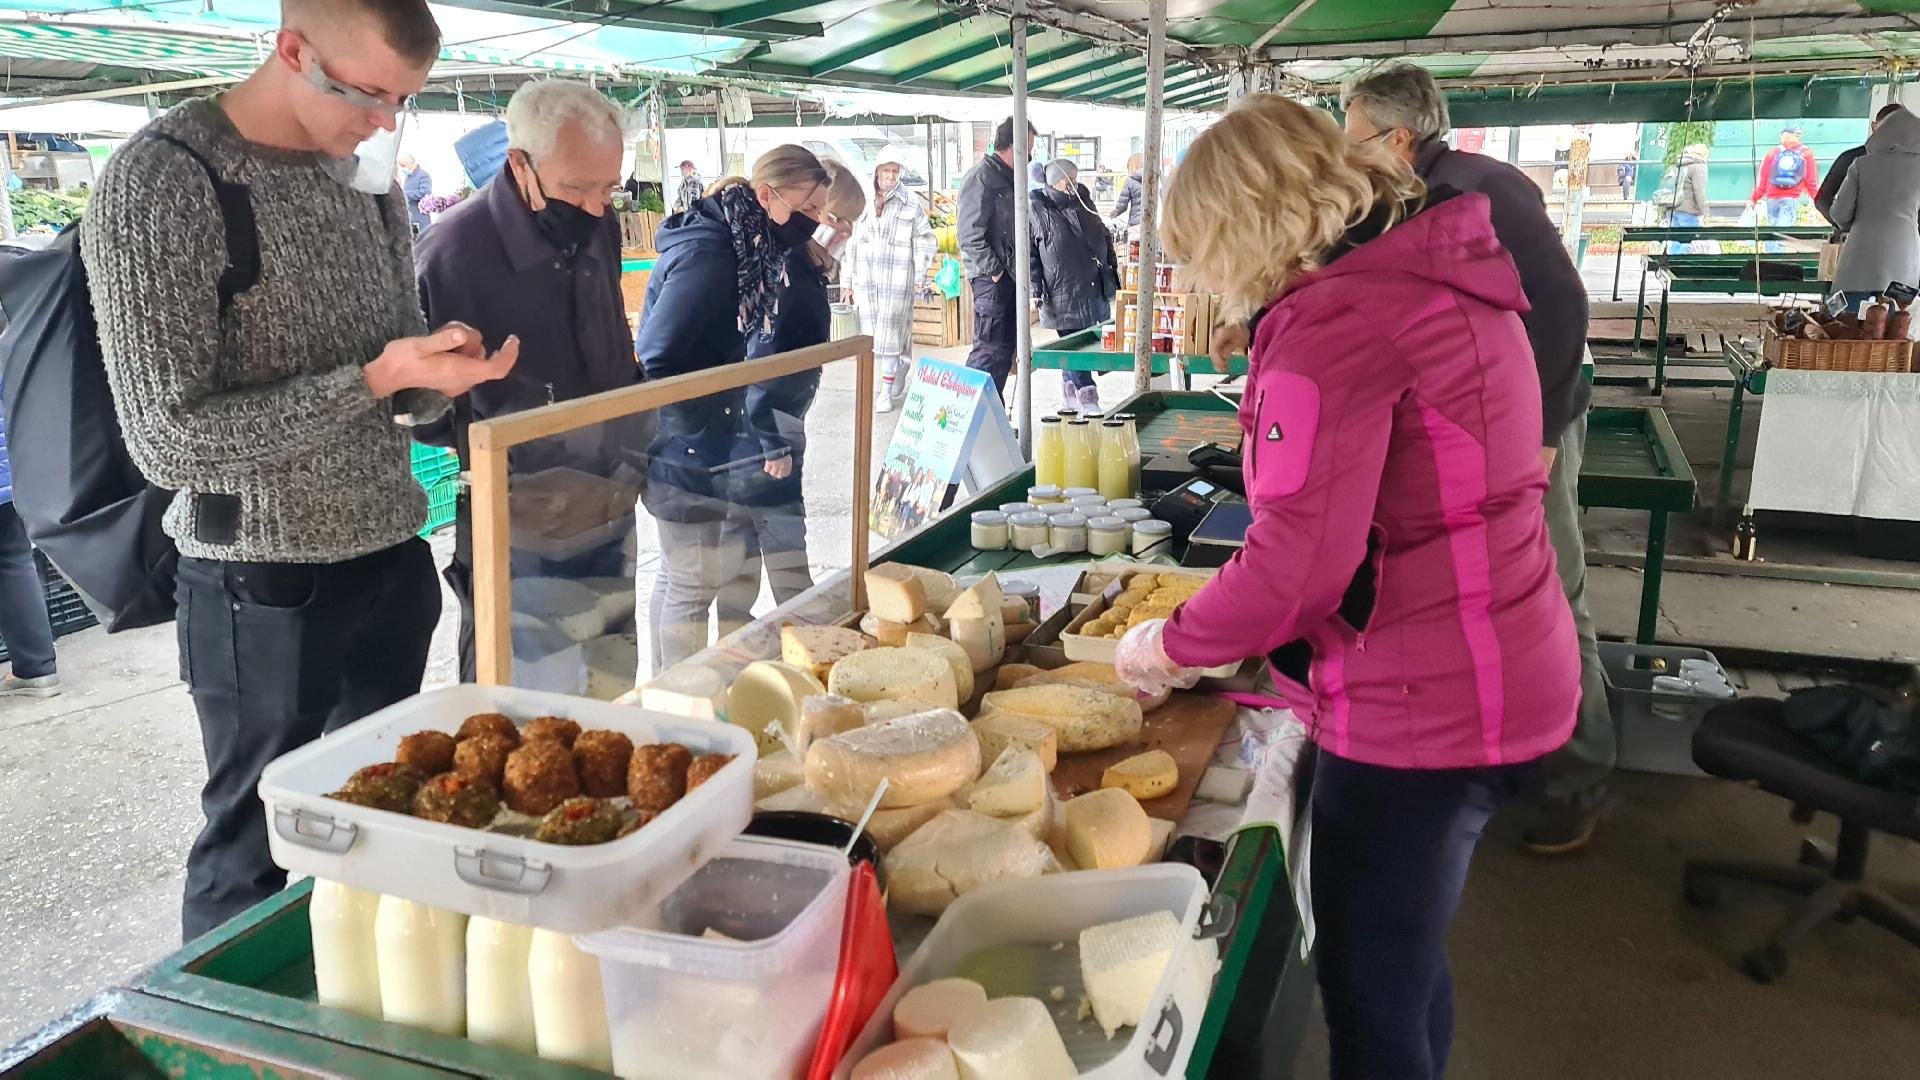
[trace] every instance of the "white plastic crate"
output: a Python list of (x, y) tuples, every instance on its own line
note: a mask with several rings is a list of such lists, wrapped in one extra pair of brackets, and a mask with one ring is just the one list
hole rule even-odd
[[(1082, 1077), (1100, 1080), (1156, 1080), (1185, 1073), (1219, 962), (1215, 940), (1232, 927), (1232, 913), (1215, 907), (1199, 872), (1185, 864), (1157, 864), (1133, 868), (1066, 873), (989, 885), (962, 896), (951, 905), (907, 965), (834, 1074), (836, 1080), (847, 1080), (859, 1060), (893, 1039), (891, 1013), (902, 996), (914, 986), (963, 973), (963, 965), (986, 954), (1004, 957), (1004, 970), (1020, 972), (1027, 985), (988, 987), (990, 996), (1022, 994), (1039, 998), (1047, 1006)], [(1093, 1019), (1077, 1017), (1084, 986), (1078, 970), (1078, 937), (1082, 929), (1165, 910), (1180, 920), (1187, 949), (1176, 951), (1155, 991), (1142, 1026), (1122, 1029), (1110, 1041)], [(1051, 998), (1055, 986), (1065, 991), (1060, 1002)]]
[[(271, 857), (286, 870), (497, 920), (573, 933), (627, 925), (647, 916), (665, 897), (742, 832), (750, 819), (755, 742), (744, 729), (721, 723), (696, 721), (595, 700), (505, 687), (462, 685), (427, 692), (391, 706), (279, 758), (264, 770), (258, 790), (267, 814)], [(501, 712), (521, 724), (546, 714), (570, 718), (586, 729), (610, 729), (626, 735), (637, 745), (678, 741), (697, 753), (736, 754), (736, 759), (657, 818), (629, 836), (595, 846), (565, 846), (420, 819), (325, 798), (362, 766), (393, 760), (400, 738), (429, 728), (454, 734), (468, 715)]]
[[(600, 959), (617, 1076), (653, 1080), (727, 1080), (803, 1076), (817, 1043), (835, 984), (850, 874), (847, 859), (835, 848), (757, 837), (741, 837), (674, 891), (643, 926), (577, 936), (576, 945)], [(710, 931), (733, 940), (704, 937)]]

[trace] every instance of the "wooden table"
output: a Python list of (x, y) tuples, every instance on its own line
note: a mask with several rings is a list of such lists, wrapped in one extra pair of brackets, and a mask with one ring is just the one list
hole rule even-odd
[(1581, 507), (1608, 507), (1647, 510), (1650, 518), (1636, 641), (1647, 645), (1655, 642), (1669, 512), (1692, 510), (1695, 496), (1695, 481), (1688, 461), (1662, 409), (1649, 407), (1596, 407), (1589, 413), (1587, 445), (1579, 477), (1578, 495)]

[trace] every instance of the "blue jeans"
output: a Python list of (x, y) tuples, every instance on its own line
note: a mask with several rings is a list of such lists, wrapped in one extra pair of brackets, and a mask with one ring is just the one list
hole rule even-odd
[[(1798, 221), (1799, 196), (1782, 198), (1768, 198), (1763, 201), (1765, 224), (1776, 226), (1795, 226)], [(1787, 250), (1784, 241), (1766, 241), (1763, 246), (1765, 253), (1782, 253)]]
[[(1676, 211), (1669, 211), (1669, 225), (1678, 228), (1693, 228), (1702, 226), (1702, 215)], [(1682, 251), (1698, 252), (1700, 241), (1692, 241), (1684, 247), (1677, 241), (1668, 241), (1668, 253), (1678, 253)]]

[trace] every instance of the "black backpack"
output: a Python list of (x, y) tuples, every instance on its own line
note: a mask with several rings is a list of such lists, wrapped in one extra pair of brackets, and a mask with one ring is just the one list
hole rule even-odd
[[(174, 617), (177, 549), (160, 524), (175, 493), (149, 484), (128, 453), (111, 394), (79, 248), (77, 221), (44, 250), (0, 246), (0, 406), (4, 407), (16, 507), (32, 541), (69, 580), (108, 632), (165, 623)], [(259, 240), (247, 186), (224, 181), (200, 153), (175, 138), (153, 132), (137, 137), (160, 139), (189, 155), (207, 174), (223, 218), (228, 264), (219, 281), (220, 310), (224, 316), (233, 298), (259, 282)]]

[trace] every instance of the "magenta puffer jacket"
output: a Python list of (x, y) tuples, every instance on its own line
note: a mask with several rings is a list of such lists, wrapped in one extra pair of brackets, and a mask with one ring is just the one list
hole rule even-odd
[(1541, 504), (1549, 479), (1539, 455), (1540, 388), (1520, 315), (1527, 307), (1513, 263), (1496, 242), (1484, 195), (1439, 193), (1436, 203), (1291, 284), (1257, 324), (1241, 415), (1252, 522), (1244, 549), (1168, 622), (1163, 641), (1170, 659), (1188, 666), (1212, 666), (1251, 656), (1268, 656), (1284, 695), (1324, 749), (1353, 761), (1399, 768), (1458, 768), (1528, 761), (1560, 747), (1572, 732), (1578, 696), (1579, 659), (1570, 610), (1558, 581)]

